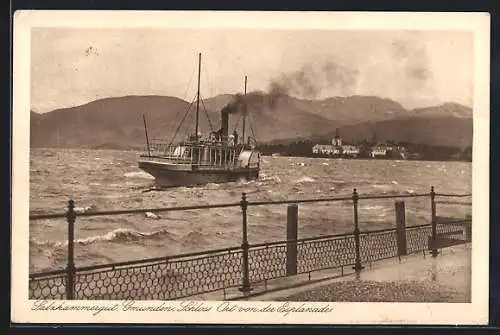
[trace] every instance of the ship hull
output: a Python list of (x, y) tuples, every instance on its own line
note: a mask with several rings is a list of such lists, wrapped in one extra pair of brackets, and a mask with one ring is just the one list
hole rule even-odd
[(155, 179), (155, 186), (158, 188), (165, 188), (185, 186), (195, 186), (204, 185), (210, 183), (219, 183), (234, 182), (240, 180), (256, 180), (259, 176), (259, 168), (249, 168), (193, 170), (190, 165), (182, 166), (168, 165), (145, 161), (139, 161), (139, 168), (153, 176)]

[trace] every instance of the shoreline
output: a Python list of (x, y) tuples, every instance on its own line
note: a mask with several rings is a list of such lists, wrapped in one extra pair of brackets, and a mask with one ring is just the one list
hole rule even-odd
[[(302, 158), (321, 159), (325, 159), (339, 161), (346, 160), (369, 161), (405, 161), (412, 162), (416, 161), (421, 162), (450, 162), (473, 163), (469, 160), (449, 159), (438, 160), (420, 159), (385, 158), (376, 158), (376, 159), (364, 157), (362, 158), (346, 158), (342, 157), (320, 156), (311, 156), (289, 155), (285, 155), (281, 154), (277, 156), (273, 156), (273, 154), (261, 153), (261, 157), (273, 157)], [(97, 152), (101, 151), (118, 152), (134, 152), (138, 154), (143, 153), (143, 150), (135, 149), (127, 149), (105, 148), (79, 148), (57, 147), (30, 147), (30, 151), (33, 150), (45, 150), (78, 151), (92, 151)]]

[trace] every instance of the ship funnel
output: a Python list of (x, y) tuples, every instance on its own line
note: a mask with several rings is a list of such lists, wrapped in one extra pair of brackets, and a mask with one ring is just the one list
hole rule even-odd
[(229, 129), (229, 115), (230, 111), (228, 107), (225, 107), (225, 108), (221, 110), (221, 134), (224, 139), (225, 139), (228, 137)]

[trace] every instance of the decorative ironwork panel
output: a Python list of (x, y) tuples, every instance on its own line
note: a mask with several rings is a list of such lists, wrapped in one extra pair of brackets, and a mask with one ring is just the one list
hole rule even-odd
[(374, 261), (398, 256), (398, 249), (396, 235), (396, 230), (389, 230), (391, 231), (373, 232), (367, 232), (361, 233), (360, 238), (360, 251), (361, 261)]
[(353, 235), (337, 237), (316, 240), (303, 241), (297, 244), (298, 251), (297, 262), (298, 262), (297, 269), (298, 273), (303, 273), (325, 269), (339, 267), (347, 265), (354, 264), (355, 260), (355, 243)]
[(204, 293), (238, 285), (241, 281), (241, 250), (214, 254), (208, 254), (197, 257), (171, 259), (152, 264), (144, 264), (120, 268), (76, 273), (75, 298), (82, 299), (115, 300), (115, 299), (166, 300)]
[(428, 241), (432, 234), (432, 229), (431, 224), (427, 226), (415, 227), (407, 227), (406, 230), (407, 252), (409, 254), (422, 251), (428, 250)]
[(436, 226), (436, 232), (438, 237), (451, 239), (458, 240), (465, 242), (465, 232), (467, 221), (457, 221), (459, 222), (439, 223)]
[(269, 279), (272, 279), (286, 276), (286, 265), (287, 261), (286, 248), (286, 243), (280, 244), (254, 248), (250, 248), (249, 253), (249, 278), (250, 282), (257, 282)]
[(61, 274), (51, 275), (40, 277), (30, 277), (29, 282), (29, 299), (44, 300), (58, 300), (66, 298), (66, 276), (65, 272), (61, 272)]

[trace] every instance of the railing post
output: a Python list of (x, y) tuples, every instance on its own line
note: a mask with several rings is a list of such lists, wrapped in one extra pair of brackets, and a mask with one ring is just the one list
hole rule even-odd
[(287, 235), (286, 258), (286, 276), (297, 275), (297, 249), (298, 227), (298, 204), (292, 204), (287, 207)]
[(249, 251), (249, 247), (247, 235), (247, 214), (248, 202), (245, 194), (243, 191), (240, 203), (242, 214), (242, 222), (243, 226), (242, 235), (242, 269), (243, 273), (242, 286), (238, 289), (244, 293), (250, 292), (251, 290), (249, 279), (249, 260), (248, 256)]
[(67, 214), (68, 232), (68, 247), (67, 266), (66, 271), (67, 275), (66, 288), (66, 299), (70, 300), (74, 299), (74, 291), (75, 281), (74, 283), (75, 275), (74, 252), (74, 224), (76, 220), (76, 214), (74, 210), (74, 201), (69, 199), (68, 206)]
[(436, 210), (435, 193), (434, 188), (435, 187), (431, 186), (430, 199), (431, 197), (431, 224), (432, 228), (431, 245), (431, 253), (432, 257), (437, 257), (438, 253), (437, 246), (437, 223)]
[(352, 200), (353, 200), (354, 216), (354, 228), (355, 250), (355, 266), (352, 268), (357, 272), (359, 272), (364, 268), (361, 263), (360, 248), (360, 233), (358, 225), (358, 194), (356, 189), (353, 189)]
[(396, 227), (396, 236), (397, 240), (398, 256), (403, 256), (407, 255), (407, 242), (406, 237), (405, 206), (405, 201), (395, 201)]

